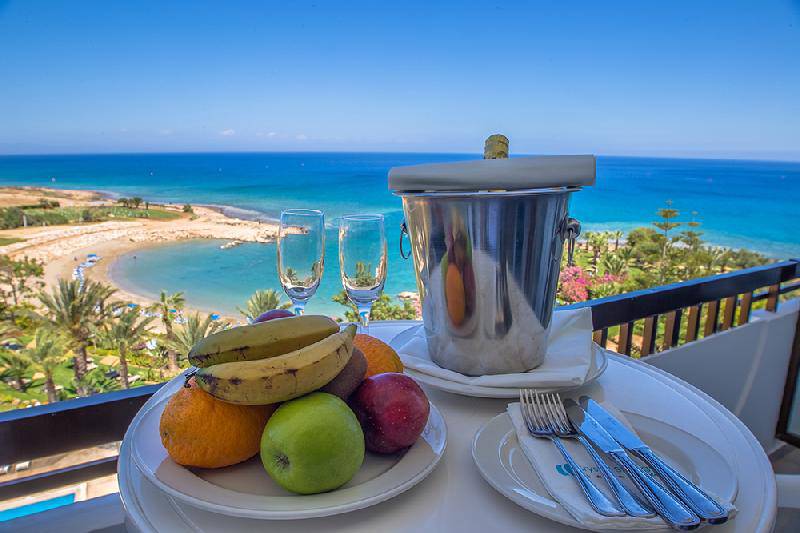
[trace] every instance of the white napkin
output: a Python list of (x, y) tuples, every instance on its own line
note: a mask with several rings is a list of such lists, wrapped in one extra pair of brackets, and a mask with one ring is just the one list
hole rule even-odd
[[(620, 517), (607, 517), (597, 514), (590, 506), (578, 484), (569, 471), (565, 460), (550, 439), (531, 437), (523, 421), (519, 402), (508, 404), (507, 411), (512, 421), (520, 447), (548, 493), (578, 522), (590, 529), (613, 530), (670, 529), (660, 517), (644, 518), (626, 516)], [(575, 439), (560, 439), (573, 458), (598, 488), (606, 494), (610, 501), (616, 501), (594, 463), (583, 447)], [(630, 429), (635, 432), (626, 419), (613, 405), (604, 402), (603, 407)], [(608, 457), (607, 463), (635, 495), (635, 490), (620, 468)], [(721, 502), (731, 510), (731, 516), (735, 515), (735, 509), (730, 502)]]
[(502, 388), (551, 388), (580, 386), (585, 382), (593, 364), (592, 321), (591, 309), (587, 307), (582, 309), (558, 311), (553, 314), (548, 340), (548, 345), (544, 361), (540, 366), (526, 373), (498, 374), (473, 377), (442, 368), (430, 360), (424, 328), (419, 328), (416, 334), (405, 344), (397, 350), (404, 366), (418, 372), (449, 381), (466, 385)]

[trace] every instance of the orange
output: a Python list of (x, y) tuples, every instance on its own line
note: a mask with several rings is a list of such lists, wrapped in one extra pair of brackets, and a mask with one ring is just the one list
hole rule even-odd
[(267, 421), (278, 405), (249, 406), (232, 404), (219, 400), (197, 387), (192, 378), (188, 387), (182, 387), (167, 403), (160, 420), (160, 435), (163, 444), (172, 459), (180, 465), (208, 468), (216, 468), (232, 465), (246, 460), (258, 453), (262, 434)]
[(404, 367), (398, 355), (392, 347), (377, 338), (364, 334), (356, 334), (354, 341), (354, 346), (362, 352), (367, 360), (367, 368), (365, 378), (378, 374), (390, 372), (402, 373)]
[(465, 290), (463, 278), (457, 266), (449, 263), (446, 273), (445, 286), (445, 296), (448, 314), (453, 325), (457, 327), (462, 324), (465, 318), (466, 308)]

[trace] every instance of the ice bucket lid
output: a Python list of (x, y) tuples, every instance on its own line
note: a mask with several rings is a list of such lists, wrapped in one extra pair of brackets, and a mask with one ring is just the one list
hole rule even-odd
[(596, 161), (594, 155), (541, 155), (543, 156), (519, 157), (500, 159), (486, 159), (448, 163), (435, 163), (390, 168), (388, 180), (390, 189), (397, 192), (412, 191), (460, 191), (533, 189), (565, 186), (574, 187), (594, 185), (596, 173)]

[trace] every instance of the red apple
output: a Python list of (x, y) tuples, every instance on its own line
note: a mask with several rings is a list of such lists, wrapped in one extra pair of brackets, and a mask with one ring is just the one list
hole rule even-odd
[(296, 316), (291, 311), (283, 309), (274, 309), (265, 312), (258, 316), (252, 323), (257, 323), (264, 322), (275, 319), (292, 317)]
[(430, 409), (427, 397), (415, 380), (401, 373), (383, 373), (366, 378), (350, 397), (350, 404), (360, 423), (365, 436), (366, 448), (373, 452), (384, 454), (394, 453), (410, 446), (417, 440), (426, 425)]

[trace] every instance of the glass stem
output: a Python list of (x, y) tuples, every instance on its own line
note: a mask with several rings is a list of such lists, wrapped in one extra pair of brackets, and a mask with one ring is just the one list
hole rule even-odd
[(295, 315), (299, 316), (304, 314), (305, 303), (306, 302), (297, 300), (293, 300), (293, 311)]
[(370, 318), (371, 304), (369, 305), (363, 305), (357, 306), (358, 314), (360, 323), (359, 332), (364, 334), (369, 335), (369, 324)]

